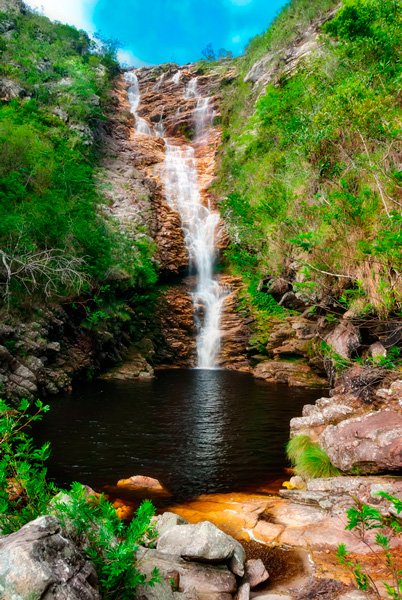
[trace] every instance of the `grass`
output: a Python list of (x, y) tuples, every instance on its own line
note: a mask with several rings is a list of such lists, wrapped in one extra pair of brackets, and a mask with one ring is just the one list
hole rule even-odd
[(332, 477), (338, 476), (342, 473), (331, 463), (330, 459), (324, 450), (320, 447), (318, 443), (312, 442), (309, 436), (303, 435), (299, 435), (289, 440), (286, 450), (289, 458), (296, 474), (306, 479)]

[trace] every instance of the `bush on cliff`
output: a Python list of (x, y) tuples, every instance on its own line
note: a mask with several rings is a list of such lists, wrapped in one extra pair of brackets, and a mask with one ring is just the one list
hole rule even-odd
[[(320, 48), (298, 64), (295, 73), (284, 75), (278, 63), (275, 83), (270, 83), (259, 98), (243, 78), (250, 66), (265, 53), (290, 47), (299, 33), (306, 31), (307, 23), (302, 15), (305, 0), (294, 0), (267, 33), (251, 42), (244, 58), (240, 60), (240, 75), (234, 86), (225, 88), (226, 98), (223, 111), (224, 139), (219, 190), (224, 196), (223, 210), (231, 239), (228, 257), (234, 269), (248, 281), (271, 275), (281, 276), (296, 282), (298, 287), (314, 304), (326, 295), (338, 303), (340, 313), (349, 307), (361, 315), (398, 313), (402, 307), (401, 203), (398, 197), (400, 182), (397, 153), (399, 124), (398, 88), (401, 39), (401, 4), (396, 0), (345, 0), (335, 17), (322, 28)], [(336, 2), (308, 2), (307, 21), (312, 21)]]
[(149, 581), (136, 567), (135, 556), (140, 544), (155, 537), (151, 519), (154, 514), (154, 507), (150, 501), (144, 501), (137, 511), (135, 518), (128, 525), (119, 519), (115, 509), (102, 494), (90, 494), (82, 484), (74, 483), (69, 491), (55, 497), (60, 490), (46, 479), (47, 471), (45, 463), (50, 451), (49, 443), (37, 449), (29, 432), (31, 425), (40, 420), (50, 408), (39, 401), (32, 405), (24, 399), (17, 408), (13, 408), (0, 399), (0, 531), (2, 536), (15, 531), (42, 514), (56, 513), (69, 537), (81, 548), (95, 566), (103, 596), (115, 600), (131, 600), (135, 589), (139, 585), (152, 585), (159, 580), (156, 569)]

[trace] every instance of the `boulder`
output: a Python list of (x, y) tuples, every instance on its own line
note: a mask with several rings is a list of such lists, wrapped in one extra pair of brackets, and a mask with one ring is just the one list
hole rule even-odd
[(246, 582), (250, 584), (250, 588), (253, 589), (262, 583), (268, 580), (269, 574), (264, 565), (261, 559), (250, 559), (246, 561), (245, 568), (245, 574), (244, 578)]
[(387, 353), (386, 349), (381, 342), (378, 341), (370, 345), (368, 352), (371, 357), (376, 358), (382, 357), (386, 357)]
[(357, 468), (361, 473), (374, 473), (386, 470), (398, 470), (402, 468), (402, 414), (393, 410), (383, 410), (365, 414), (361, 416), (345, 420), (338, 424), (328, 426), (320, 436), (320, 443), (330, 458), (332, 463), (340, 469), (347, 472)]
[(231, 594), (235, 592), (237, 588), (236, 579), (226, 566), (220, 565), (209, 565), (185, 561), (180, 556), (169, 554), (152, 549), (140, 548), (137, 554), (138, 567), (145, 575), (150, 576), (155, 567), (159, 570), (161, 577), (168, 582), (173, 579), (176, 583), (179, 592), (189, 593), (196, 589), (199, 597), (204, 593), (206, 598), (218, 598), (217, 594)]
[(166, 581), (162, 579), (161, 581), (152, 587), (145, 585), (138, 586), (135, 593), (135, 600), (175, 600), (174, 592), (171, 585)]
[(188, 524), (188, 522), (181, 516), (171, 512), (166, 512), (161, 515), (155, 517), (155, 525), (158, 536), (162, 535), (173, 527)]
[(304, 310), (306, 307), (306, 303), (300, 298), (292, 291), (289, 291), (284, 294), (279, 303), (279, 305), (291, 310)]
[(204, 521), (197, 524), (179, 525), (171, 528), (159, 537), (157, 544), (158, 551), (169, 554), (176, 554), (187, 560), (200, 562), (223, 563), (229, 563), (231, 569), (236, 575), (243, 576), (244, 572), (245, 552), (241, 544), (208, 521)]
[(0, 539), (0, 597), (5, 599), (26, 600), (100, 600), (97, 575), (93, 566), (83, 555), (71, 541), (63, 537), (59, 521), (51, 516), (42, 516), (29, 523), (16, 532)]
[(273, 296), (275, 300), (279, 301), (291, 288), (291, 286), (289, 282), (283, 278), (278, 277), (270, 280), (266, 286), (265, 292)]
[(357, 350), (361, 343), (359, 331), (350, 321), (344, 320), (327, 336), (325, 340), (337, 354), (345, 358), (350, 358), (353, 352)]
[(14, 99), (23, 97), (26, 93), (24, 89), (16, 82), (14, 80), (2, 78), (0, 81), (0, 100), (5, 101), (9, 101)]

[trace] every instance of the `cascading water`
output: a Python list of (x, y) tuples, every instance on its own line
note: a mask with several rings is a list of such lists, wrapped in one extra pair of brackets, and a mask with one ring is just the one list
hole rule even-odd
[[(220, 322), (225, 293), (214, 276), (214, 267), (216, 255), (216, 231), (220, 215), (209, 206), (203, 204), (198, 181), (197, 165), (194, 147), (190, 145), (177, 145), (164, 136), (166, 153), (162, 172), (168, 204), (180, 214), (191, 269), (197, 273), (197, 285), (192, 295), (197, 333), (197, 368), (206, 369), (215, 368), (220, 346)], [(196, 78), (192, 78), (185, 89), (184, 98), (197, 100), (194, 112), (195, 146), (199, 143), (212, 124), (214, 115), (209, 99), (198, 94)], [(160, 137), (164, 137), (162, 118), (154, 130), (136, 113), (140, 102), (140, 91), (137, 76), (133, 72), (126, 74), (126, 79), (131, 85), (128, 92), (132, 112), (136, 119), (136, 132)], [(172, 81), (178, 84), (180, 77), (173, 75)]]
[(128, 98), (129, 100), (131, 113), (134, 115), (136, 123), (136, 132), (144, 134), (149, 135), (153, 134), (152, 130), (148, 124), (143, 118), (139, 116), (137, 110), (140, 103), (140, 92), (138, 78), (136, 74), (132, 71), (126, 72), (125, 77), (126, 81), (131, 85), (128, 89)]

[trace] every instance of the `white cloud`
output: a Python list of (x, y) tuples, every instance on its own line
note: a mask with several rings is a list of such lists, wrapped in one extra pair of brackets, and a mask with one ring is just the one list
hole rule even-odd
[(25, 0), (30, 7), (37, 9), (50, 19), (73, 25), (80, 29), (84, 29), (89, 33), (94, 33), (94, 26), (91, 20), (91, 16), (96, 0)]
[(132, 53), (130, 50), (124, 49), (119, 49), (117, 53), (117, 58), (121, 65), (131, 67), (138, 67), (149, 66), (149, 64), (143, 61)]

